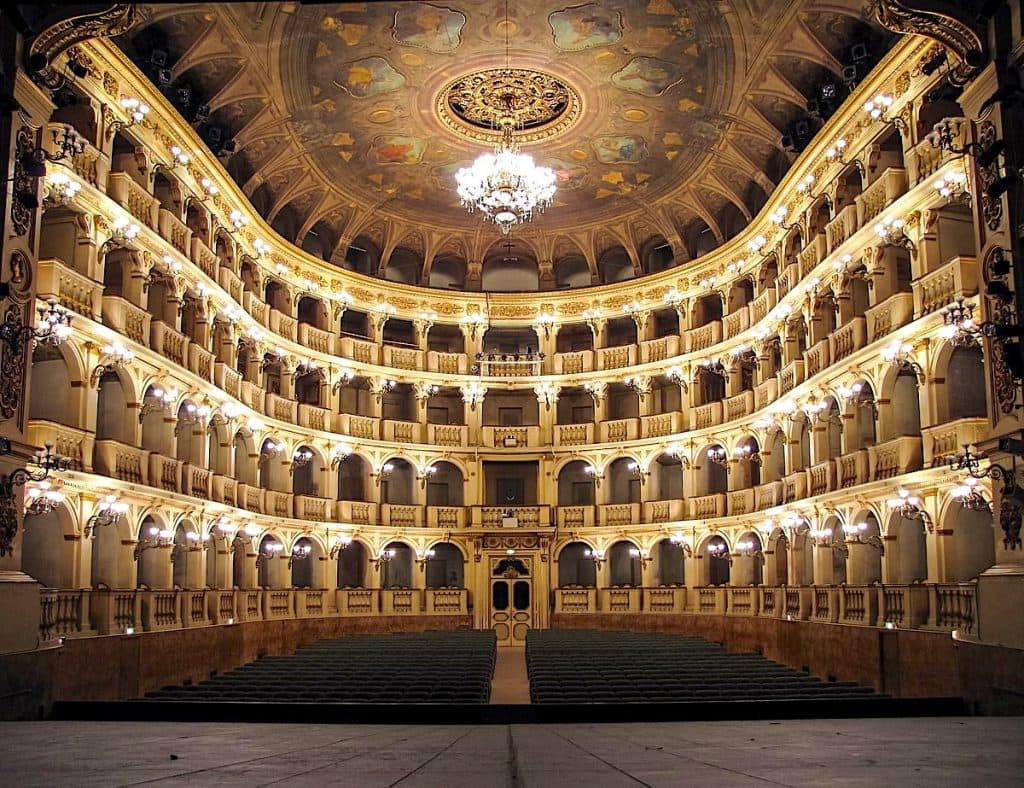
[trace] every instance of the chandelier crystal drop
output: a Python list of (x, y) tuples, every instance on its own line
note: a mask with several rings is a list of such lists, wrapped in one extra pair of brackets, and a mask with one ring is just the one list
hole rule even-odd
[(456, 173), (457, 191), (462, 204), (471, 213), (478, 211), (500, 228), (503, 234), (508, 234), (513, 226), (530, 221), (535, 210), (541, 212), (551, 204), (556, 188), (556, 177), (552, 168), (536, 166), (531, 155), (521, 153), (513, 137), (514, 116), (510, 107), (508, 113), (501, 118), (502, 137), (493, 154), (482, 154), (470, 167), (462, 168)]

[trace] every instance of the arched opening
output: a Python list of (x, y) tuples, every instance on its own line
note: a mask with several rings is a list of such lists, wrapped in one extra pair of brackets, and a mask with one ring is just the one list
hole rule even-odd
[(465, 280), (467, 267), (464, 259), (453, 254), (443, 254), (436, 257), (430, 267), (428, 278), (428, 286), (436, 288), (457, 290), (462, 291), (465, 287)]
[(240, 483), (253, 486), (257, 485), (256, 474), (256, 462), (250, 449), (251, 441), (251, 435), (247, 437), (242, 431), (237, 431), (234, 436), (232, 443), (234, 474), (235, 479)]
[(727, 301), (727, 313), (732, 314), (745, 307), (754, 300), (754, 285), (752, 279), (748, 277), (744, 277), (735, 281), (729, 290)]
[(191, 557), (189, 551), (189, 542), (184, 524), (180, 523), (175, 527), (171, 554), (172, 570), (172, 587), (179, 589), (189, 588), (189, 562)]
[(32, 351), (30, 386), (31, 395), (28, 401), (28, 411), (29, 419), (42, 419), (74, 427), (78, 426), (78, 416), (74, 411), (70, 370), (60, 349), (48, 343), (38, 343)]
[(884, 551), (880, 523), (874, 513), (868, 511), (857, 516), (850, 525), (844, 526), (843, 530), (846, 537), (848, 554), (847, 563), (847, 581), (852, 584), (866, 585), (881, 582), (882, 578), (882, 557)]
[(811, 428), (809, 420), (803, 411), (799, 411), (793, 418), (793, 429), (795, 441), (792, 472), (808, 468), (811, 464)]
[(890, 405), (891, 425), (889, 439), (902, 436), (919, 436), (921, 432), (919, 385), (917, 374), (912, 368), (901, 368), (896, 377), (892, 392)]
[(946, 516), (947, 528), (951, 526), (952, 533), (947, 537), (946, 556), (946, 581), (968, 581), (977, 577), (995, 563), (995, 538), (992, 513), (986, 509), (981, 510), (967, 509), (955, 500), (950, 506)]
[(120, 378), (116, 372), (107, 372), (100, 378), (97, 397), (96, 440), (110, 440), (126, 443), (133, 443), (132, 433), (129, 429), (128, 420), (130, 418), (128, 406), (129, 400)]
[(383, 271), (383, 275), (386, 280), (412, 285), (418, 283), (423, 267), (423, 257), (421, 253), (408, 248), (399, 246), (393, 250)]
[(307, 365), (302, 365), (296, 369), (293, 377), (295, 394), (295, 400), (299, 403), (320, 408), (326, 383), (323, 371), (318, 367)]
[(855, 451), (875, 445), (877, 438), (876, 430), (877, 408), (874, 392), (869, 382), (863, 379), (857, 381), (852, 385), (848, 405), (853, 421), (848, 450)]
[(724, 399), (726, 394), (726, 376), (724, 368), (719, 364), (704, 364), (697, 367), (695, 384), (697, 388), (696, 395), (698, 405), (704, 405)]
[(982, 349), (976, 345), (956, 348), (951, 354), (946, 377), (947, 408), (950, 421), (965, 418), (985, 418), (987, 413), (984, 356)]
[(597, 261), (597, 266), (602, 282), (610, 283), (632, 279), (635, 275), (634, 265), (626, 249), (619, 244), (601, 252)]
[(260, 541), (257, 555), (258, 587), (278, 589), (284, 587), (285, 570), (287, 566), (287, 559), (284, 555), (284, 544), (276, 537), (267, 533)]
[(734, 453), (736, 461), (733, 468), (733, 472), (738, 474), (736, 489), (743, 489), (757, 486), (761, 484), (761, 474), (762, 458), (758, 442), (754, 436), (746, 436), (738, 443)]
[(786, 464), (785, 436), (781, 429), (773, 429), (767, 442), (768, 450), (762, 464), (763, 477), (765, 482), (781, 481), (787, 474)]
[(435, 324), (429, 329), (427, 341), (427, 350), (446, 353), (465, 353), (465, 338), (461, 330), (455, 326), (439, 324)]
[(611, 545), (607, 553), (607, 559), (609, 563), (609, 582), (611, 587), (620, 587), (624, 586), (635, 587), (642, 585), (642, 564), (638, 549), (632, 542), (621, 540)]
[(170, 569), (170, 541), (174, 533), (168, 530), (151, 515), (147, 515), (143, 520), (136, 536), (136, 588), (163, 589), (170, 588), (171, 576)]
[(581, 254), (573, 253), (562, 257), (556, 260), (553, 265), (553, 271), (555, 278), (555, 286), (559, 289), (564, 289), (589, 286), (591, 282), (591, 272), (587, 261)]
[(174, 421), (170, 414), (169, 407), (177, 393), (160, 385), (152, 385), (147, 388), (140, 411), (141, 429), (141, 449), (170, 457), (173, 453), (172, 448), (174, 441)]
[(762, 585), (764, 580), (764, 563), (765, 559), (761, 537), (755, 531), (749, 531), (741, 535), (737, 543), (737, 553), (733, 558), (732, 584), (738, 586), (753, 586)]
[(175, 458), (201, 468), (206, 466), (205, 452), (207, 443), (206, 432), (199, 407), (190, 400), (184, 400), (179, 407), (174, 424), (175, 448)]
[(536, 255), (531, 248), (520, 239), (508, 238), (497, 243), (489, 249), (483, 259), (481, 281), (483, 290), (489, 292), (533, 292), (538, 290), (540, 286), (539, 272)]
[(825, 459), (835, 459), (842, 455), (843, 451), (842, 443), (843, 425), (839, 404), (833, 396), (826, 399), (827, 406), (818, 417), (825, 419)]
[(338, 492), (338, 500), (363, 502), (367, 500), (367, 484), (370, 474), (370, 465), (362, 456), (355, 454), (350, 454), (340, 461), (337, 468)]
[(562, 588), (571, 587), (596, 587), (596, 564), (590, 547), (585, 543), (576, 541), (565, 545), (559, 553), (557, 558), (558, 568), (558, 587)]
[(285, 447), (282, 441), (269, 437), (262, 442), (258, 463), (259, 485), (262, 489), (279, 492), (286, 492), (290, 490), (288, 474), (290, 467), (290, 462), (283, 462)]
[(795, 533), (792, 540), (793, 576), (793, 584), (803, 586), (812, 585), (814, 581), (814, 543), (808, 529), (801, 529)]
[(898, 512), (893, 512), (890, 518), (887, 533), (885, 561), (886, 575), (885, 579), (887, 583), (906, 584), (926, 580), (928, 576), (927, 555), (927, 543), (925, 527), (921, 519), (907, 519)]
[(790, 544), (785, 532), (777, 528), (769, 542), (769, 548), (766, 552), (764, 571), (766, 585), (781, 586), (788, 584)]
[(367, 236), (359, 235), (347, 249), (342, 266), (343, 268), (367, 275), (374, 275), (379, 267), (381, 253), (377, 244)]
[(626, 504), (639, 503), (641, 499), (641, 469), (637, 461), (629, 457), (615, 459), (607, 468), (606, 473), (608, 487), (606, 501), (610, 504)]
[(720, 444), (714, 444), (703, 449), (698, 456), (695, 470), (696, 474), (696, 496), (700, 496), (727, 492), (728, 487), (728, 451)]
[(414, 554), (412, 548), (403, 542), (394, 541), (385, 546), (384, 555), (389, 556), (388, 560), (382, 561), (381, 566), (381, 587), (385, 589), (409, 588), (413, 586), (412, 577)]
[(671, 454), (666, 453), (658, 456), (651, 468), (651, 482), (653, 486), (653, 493), (652, 500), (663, 501), (682, 500), (684, 496), (684, 479), (682, 462), (680, 458)]
[(321, 496), (322, 482), (325, 472), (325, 465), (319, 452), (307, 445), (300, 445), (293, 454), (291, 467), (292, 477), (292, 492), (297, 495), (317, 497)]
[(289, 561), (291, 565), (291, 586), (295, 588), (315, 588), (320, 586), (317, 580), (317, 569), (324, 556), (320, 545), (316, 540), (303, 536), (295, 541)]
[(691, 320), (691, 329), (698, 329), (712, 322), (721, 320), (723, 316), (723, 306), (721, 294), (717, 292), (713, 292), (696, 299), (694, 305)]
[(287, 287), (282, 283), (272, 278), (268, 278), (264, 290), (264, 299), (266, 303), (271, 309), (275, 309), (285, 315), (289, 315), (291, 311), (290, 306), (290, 297)]
[(380, 499), (382, 503), (393, 505), (410, 505), (416, 502), (414, 485), (416, 474), (412, 464), (403, 458), (396, 457), (387, 461), (384, 465), (384, 472), (378, 477), (381, 490)]
[(425, 587), (430, 588), (464, 588), (464, 558), (462, 553), (454, 544), (443, 542), (433, 546), (434, 555), (425, 561)]
[(337, 584), (338, 588), (365, 588), (366, 571), (368, 563), (367, 551), (364, 545), (356, 540), (352, 540), (341, 552), (338, 559), (338, 569)]
[(653, 273), (674, 267), (676, 263), (671, 244), (662, 236), (658, 234), (643, 245), (641, 255), (641, 266), (643, 271), (647, 273)]
[(153, 194), (158, 200), (160, 207), (167, 210), (180, 220), (182, 216), (182, 192), (177, 180), (170, 175), (164, 167), (158, 165), (154, 168), (153, 183)]
[(75, 557), (77, 541), (65, 539), (65, 520), (69, 515), (66, 508), (60, 506), (49, 512), (37, 514), (28, 514), (24, 517), (21, 567), (24, 572), (36, 580), (45, 588), (74, 588), (77, 584), (75, 580)]
[(595, 485), (594, 477), (586, 472), (588, 465), (584, 460), (574, 460), (563, 466), (558, 475), (558, 506), (588, 506), (596, 503)]
[(433, 471), (426, 481), (426, 500), (427, 506), (449, 507), (460, 507), (464, 505), (464, 493), (465, 481), (461, 469), (455, 464), (445, 461), (436, 461), (431, 467)]
[(321, 330), (327, 330), (329, 320), (326, 306), (320, 299), (309, 296), (302, 296), (298, 301), (296, 317), (300, 324), (307, 324)]
[(668, 538), (659, 540), (654, 549), (655, 575), (659, 586), (681, 586), (685, 584), (685, 557), (680, 545)]
[(728, 585), (730, 581), (732, 558), (728, 545), (722, 537), (714, 535), (705, 542), (703, 556), (705, 567), (705, 585), (714, 586), (721, 586)]

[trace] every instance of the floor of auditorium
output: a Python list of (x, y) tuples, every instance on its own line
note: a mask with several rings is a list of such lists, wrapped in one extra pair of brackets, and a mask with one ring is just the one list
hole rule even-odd
[(16, 786), (180, 784), (231, 786), (475, 786), (559, 786), (571, 784), (607, 788), (622, 786), (746, 786), (897, 785), (902, 786), (1019, 785), (1024, 765), (1024, 718), (939, 718), (520, 726), (394, 726), (77, 722), (0, 723), (4, 744), (3, 783)]

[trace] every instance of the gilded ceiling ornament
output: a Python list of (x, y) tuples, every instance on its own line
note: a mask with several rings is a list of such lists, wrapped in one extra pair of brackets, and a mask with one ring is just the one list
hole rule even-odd
[(552, 137), (563, 132), (577, 121), (581, 113), (582, 103), (577, 91), (554, 75), (530, 69), (496, 68), (467, 74), (448, 84), (440, 93), (436, 105), (438, 115), (446, 127), (462, 136), (481, 141), (496, 141), (501, 135), (500, 118), (510, 110), (517, 130), (516, 139), (520, 142), (534, 142)]

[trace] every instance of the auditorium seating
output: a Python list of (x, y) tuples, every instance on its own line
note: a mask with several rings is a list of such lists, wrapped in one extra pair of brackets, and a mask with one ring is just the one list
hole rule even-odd
[(537, 704), (582, 703), (670, 703), (685, 702), (841, 699), (875, 697), (872, 689), (849, 682), (826, 682), (776, 663), (757, 654), (729, 653), (721, 645), (699, 638), (670, 635), (570, 629), (566, 630), (532, 630), (527, 636), (526, 655), (532, 702)]
[(352, 636), (320, 641), (301, 647), (290, 656), (266, 656), (232, 671), (194, 685), (167, 687), (146, 696), (148, 700), (212, 702), (416, 704), (488, 703), (496, 651), (496, 639), (493, 631), (475, 631), (465, 630)]

